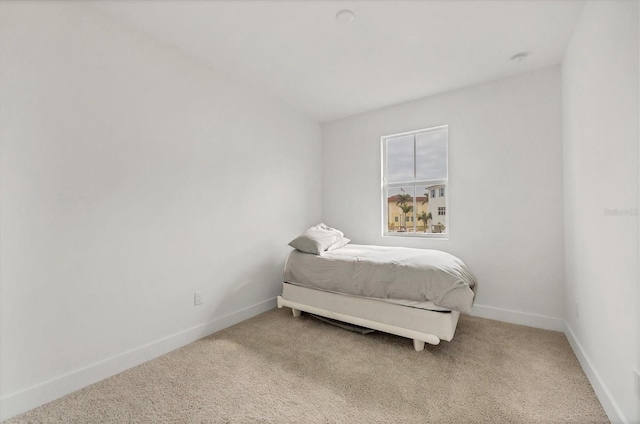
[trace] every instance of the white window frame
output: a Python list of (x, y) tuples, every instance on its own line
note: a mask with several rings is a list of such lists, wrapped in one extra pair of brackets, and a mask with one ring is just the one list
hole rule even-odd
[[(382, 217), (382, 236), (387, 237), (412, 237), (436, 239), (449, 239), (451, 234), (450, 227), (449, 198), (450, 200), (449, 177), (448, 173), (449, 165), (449, 138), (448, 125), (440, 125), (442, 126), (433, 127), (389, 135), (381, 137), (381, 152), (382, 156), (381, 165), (381, 185)], [(386, 140), (394, 138), (411, 135), (415, 136), (424, 133), (444, 130), (447, 132), (447, 175), (445, 179), (429, 180), (417, 180), (387, 184), (386, 179)], [(445, 221), (446, 233), (418, 233), (416, 230), (417, 224), (417, 220), (413, 219), (413, 232), (388, 232), (388, 203), (387, 192), (389, 188), (408, 187), (413, 187), (413, 197), (414, 215), (416, 210), (416, 186), (429, 186), (438, 184), (445, 184), (445, 205), (447, 213), (444, 215)], [(436, 213), (432, 213), (435, 221), (437, 214), (437, 210)], [(415, 137), (414, 139), (414, 159), (415, 157)], [(440, 190), (436, 190), (437, 195)]]

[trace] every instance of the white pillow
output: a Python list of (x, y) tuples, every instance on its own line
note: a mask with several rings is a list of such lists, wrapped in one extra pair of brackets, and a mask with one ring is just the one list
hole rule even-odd
[(340, 231), (327, 226), (322, 223), (310, 228), (289, 243), (290, 246), (300, 251), (307, 253), (319, 255), (333, 245), (343, 238), (344, 234)]
[(326, 250), (327, 252), (335, 250), (343, 247), (348, 244), (351, 240), (345, 237), (342, 237), (342, 238), (332, 245)]

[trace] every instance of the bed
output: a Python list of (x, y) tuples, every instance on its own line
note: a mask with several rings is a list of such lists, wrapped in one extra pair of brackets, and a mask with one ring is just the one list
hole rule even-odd
[(294, 317), (300, 317), (301, 311), (412, 339), (416, 351), (424, 350), (425, 343), (436, 345), (442, 340), (449, 341), (453, 338), (460, 313), (469, 312), (473, 304), (477, 288), (476, 280), (462, 261), (453, 255), (436, 250), (432, 250), (347, 244), (335, 250), (312, 254), (295, 250), (290, 253), (285, 264), (282, 295), (277, 298), (278, 308), (287, 307), (292, 309)]

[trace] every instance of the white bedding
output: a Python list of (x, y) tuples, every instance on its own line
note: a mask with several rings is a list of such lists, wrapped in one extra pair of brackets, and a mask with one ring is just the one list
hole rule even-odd
[(317, 256), (292, 250), (285, 265), (284, 282), (310, 288), (371, 298), (423, 302), (431, 302), (439, 307), (465, 312), (470, 312), (475, 297), (476, 281), (464, 263), (458, 258), (445, 252), (435, 250), (359, 245), (349, 245)]

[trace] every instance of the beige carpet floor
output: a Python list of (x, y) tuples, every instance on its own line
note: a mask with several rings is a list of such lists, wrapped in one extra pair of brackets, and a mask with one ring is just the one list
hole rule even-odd
[(608, 420), (566, 339), (564, 334), (466, 316), (462, 317), (453, 341), (426, 347), (424, 352), (414, 352), (411, 340), (381, 333), (362, 335), (343, 330), (304, 315), (296, 320), (287, 308), (268, 312), (14, 418), (7, 423), (200, 423), (252, 422), (275, 423), (602, 423)]

